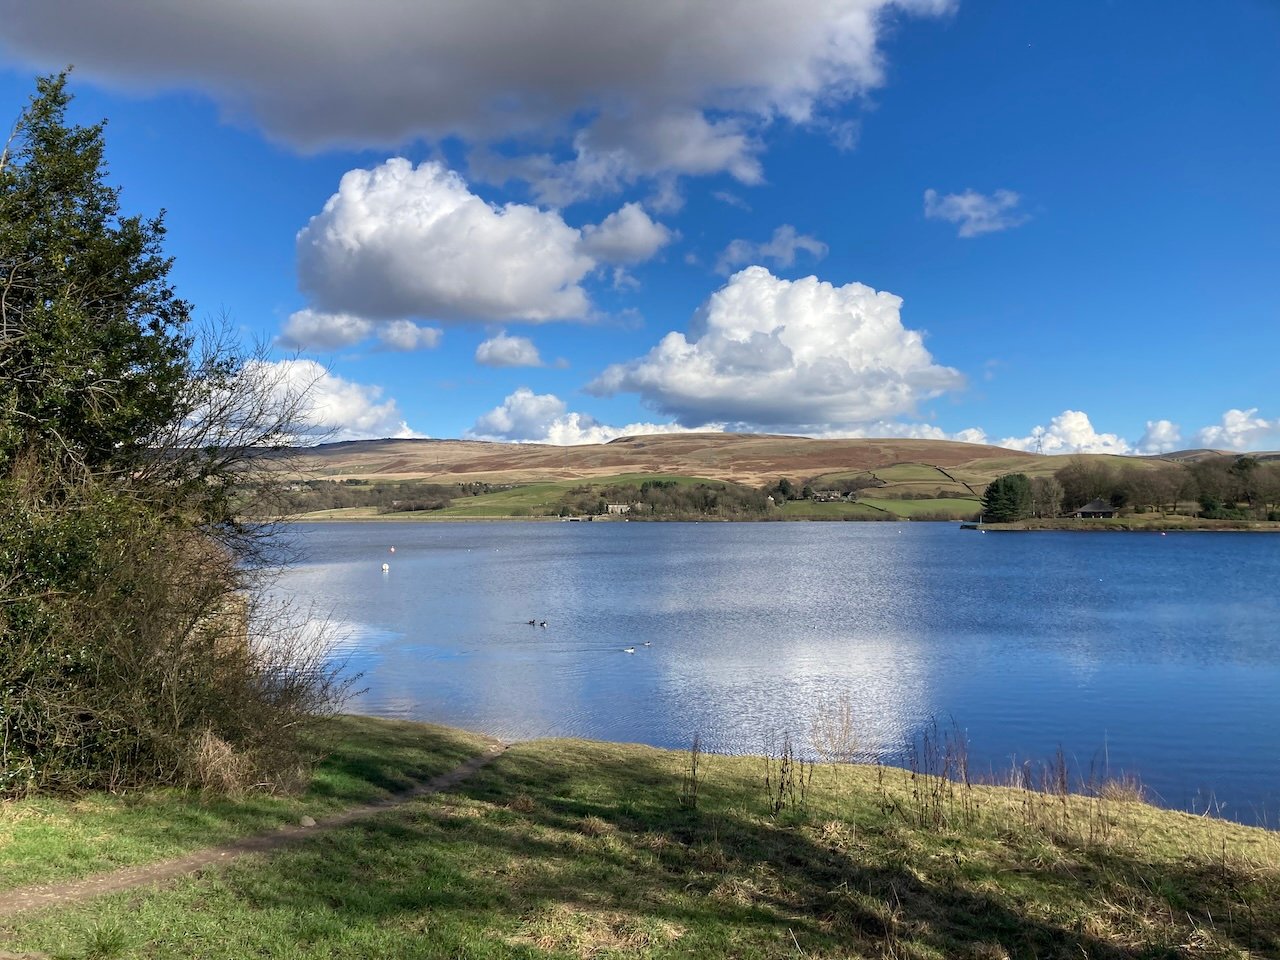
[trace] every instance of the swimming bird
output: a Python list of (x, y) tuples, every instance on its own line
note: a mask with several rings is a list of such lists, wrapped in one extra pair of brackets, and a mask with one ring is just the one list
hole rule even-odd
[(529, 625), (536, 625), (536, 620), (532, 619), (529, 620), (525, 622)]
[(651, 641), (647, 640), (643, 642), (643, 645), (647, 647), (651, 645)]
[(629, 654), (635, 654), (635, 647), (625, 647), (622, 652)]
[(547, 625), (547, 621), (545, 620), (541, 620), (538, 625), (541, 627), (545, 628)]

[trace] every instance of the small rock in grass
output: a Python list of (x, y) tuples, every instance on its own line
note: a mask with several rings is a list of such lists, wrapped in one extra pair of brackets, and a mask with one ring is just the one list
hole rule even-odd
[(299, 822), (302, 827), (307, 828), (314, 827), (317, 825), (317, 821), (309, 815), (304, 815)]

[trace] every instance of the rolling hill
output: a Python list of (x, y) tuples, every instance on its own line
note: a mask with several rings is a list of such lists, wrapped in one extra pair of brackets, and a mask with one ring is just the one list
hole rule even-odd
[(902, 481), (939, 485), (987, 482), (997, 474), (1019, 470), (1031, 474), (1048, 473), (1062, 464), (1061, 459), (1008, 450), (1000, 447), (935, 440), (883, 439), (814, 439), (788, 436), (708, 433), (634, 436), (602, 444), (570, 447), (457, 440), (376, 440), (333, 443), (289, 451), (278, 465), (285, 474), (296, 477), (382, 481), (418, 479), (444, 483), (475, 481), (506, 484), (595, 479), (625, 474), (687, 475), (757, 486), (784, 476), (796, 480), (870, 472), (898, 465), (912, 465), (916, 470), (899, 470)]
[[(393, 439), (330, 443), (267, 454), (283, 489), (294, 498), (285, 511), (318, 519), (363, 519), (413, 515), (424, 519), (481, 519), (602, 514), (608, 502), (642, 500), (640, 488), (647, 481), (675, 487), (707, 488), (707, 494), (687, 494), (682, 507), (667, 496), (666, 515), (741, 515), (765, 509), (762, 498), (752, 509), (742, 504), (786, 478), (795, 491), (809, 487), (801, 499), (787, 494), (780, 517), (793, 519), (971, 519), (977, 515), (985, 488), (999, 474), (1026, 473), (1029, 477), (1049, 476), (1069, 463), (1069, 458), (1016, 451), (991, 445), (912, 439), (814, 439), (779, 435), (720, 434), (720, 432), (632, 436), (594, 445), (559, 446), (464, 440)], [(1163, 457), (1083, 455), (1087, 459), (1141, 470), (1239, 454), (1197, 449)], [(713, 499), (715, 507), (693, 505), (688, 496)], [(724, 483), (739, 485), (719, 492), (708, 489)], [(1268, 460), (1275, 455), (1250, 454)]]

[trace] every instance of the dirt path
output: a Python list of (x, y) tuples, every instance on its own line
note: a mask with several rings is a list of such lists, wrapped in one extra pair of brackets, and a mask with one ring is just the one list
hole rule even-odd
[[(120, 869), (75, 881), (18, 888), (0, 892), (0, 919), (33, 909), (77, 903), (102, 895), (146, 885), (154, 885), (209, 868), (222, 866), (245, 854), (269, 852), (325, 830), (332, 829), (401, 805), (419, 796), (442, 791), (458, 784), (497, 758), (505, 749), (505, 744), (494, 742), (486, 752), (465, 762), (457, 767), (409, 790), (380, 801), (352, 808), (316, 821), (313, 826), (288, 825), (271, 832), (252, 835), (225, 845), (200, 849), (176, 859)], [(5, 954), (0, 950), (0, 960), (5, 960)]]

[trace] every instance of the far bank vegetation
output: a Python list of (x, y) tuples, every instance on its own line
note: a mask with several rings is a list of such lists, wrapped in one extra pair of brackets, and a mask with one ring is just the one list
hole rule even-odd
[(1001, 475), (989, 484), (983, 497), (983, 520), (998, 523), (1069, 516), (1087, 505), (1100, 502), (1120, 517), (1149, 515), (1193, 517), (1206, 520), (1247, 522), (1280, 521), (1280, 461), (1264, 461), (1244, 455), (1215, 457), (1187, 464), (1170, 462), (1117, 465), (1104, 460), (1075, 457), (1051, 476), (1030, 478), (1021, 473)]
[(632, 520), (772, 520), (795, 519), (872, 520), (977, 520), (1004, 522), (1065, 517), (1099, 499), (1120, 518), (1180, 517), (1244, 523), (1280, 520), (1280, 461), (1219, 454), (1193, 462), (1082, 456), (1056, 459), (1061, 466), (1049, 473), (1043, 459), (1027, 473), (985, 474), (977, 467), (950, 472), (925, 463), (901, 463), (882, 468), (793, 479), (781, 476), (761, 486), (689, 476), (637, 475), (517, 484), (474, 481), (381, 480), (376, 477), (264, 481), (242, 509), (260, 516), (393, 516), (574, 518), (621, 517)]

